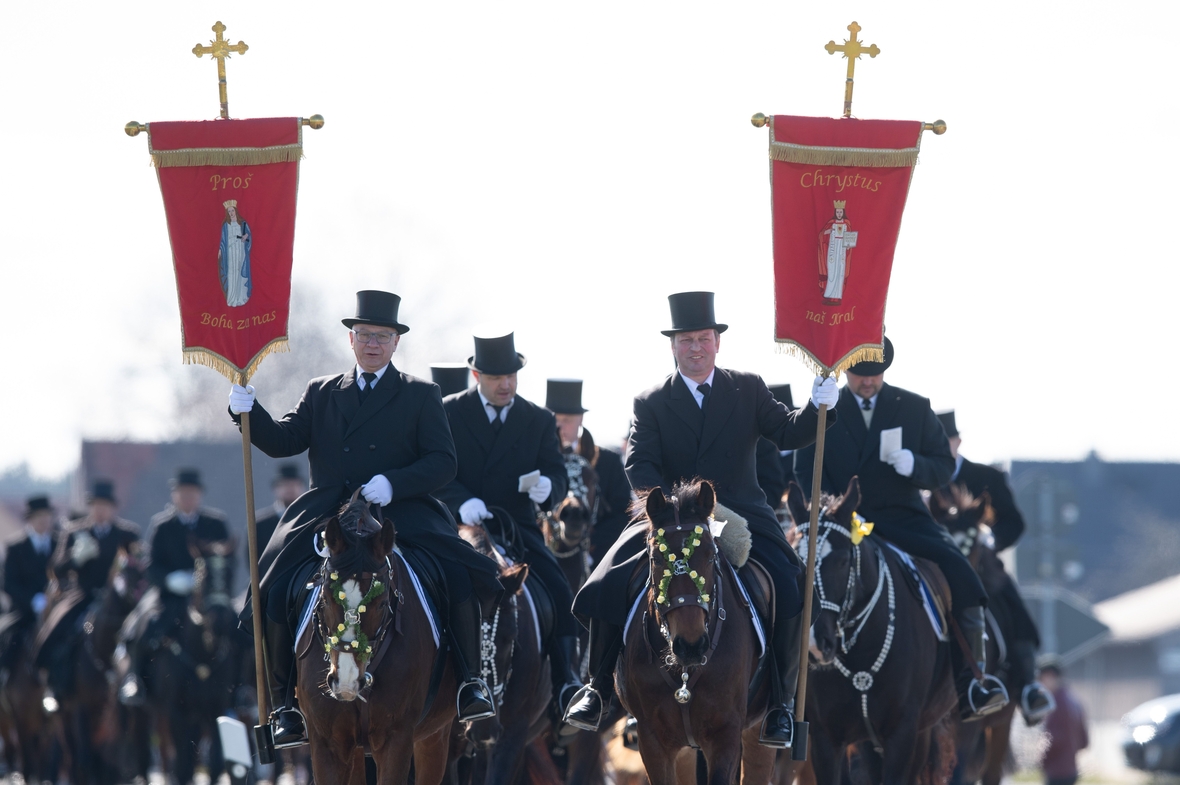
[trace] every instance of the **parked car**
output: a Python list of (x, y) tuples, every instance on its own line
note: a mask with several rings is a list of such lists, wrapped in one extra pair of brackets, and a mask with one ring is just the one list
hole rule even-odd
[(1122, 721), (1127, 733), (1123, 747), (1128, 766), (1145, 771), (1156, 771), (1180, 774), (1180, 693), (1148, 701), (1128, 712)]

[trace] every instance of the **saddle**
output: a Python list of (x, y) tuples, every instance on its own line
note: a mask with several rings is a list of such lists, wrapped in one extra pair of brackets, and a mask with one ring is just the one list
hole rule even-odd
[(941, 570), (931, 561), (910, 555), (889, 543), (886, 551), (888, 556), (892, 556), (905, 584), (915, 599), (925, 607), (937, 634), (941, 640), (947, 640), (949, 636), (949, 616), (951, 608), (951, 598), (949, 586)]

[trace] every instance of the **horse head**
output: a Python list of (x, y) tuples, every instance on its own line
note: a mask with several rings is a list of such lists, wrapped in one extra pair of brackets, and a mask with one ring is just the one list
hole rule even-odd
[(961, 485), (956, 484), (933, 492), (928, 499), (928, 505), (935, 520), (947, 529), (960, 551), (970, 562), (978, 572), (986, 553), (994, 552), (994, 537), (992, 530), (994, 511), (990, 502), (990, 496), (986, 491), (977, 498)]
[(521, 631), (518, 609), (519, 596), (529, 572), (528, 565), (523, 563), (510, 565), (497, 553), (485, 529), (475, 526), (460, 526), (460, 534), (479, 551), (492, 558), (500, 565), (499, 580), (503, 588), (499, 602), (492, 613), (482, 621), (481, 630), (480, 676), (492, 691), (497, 710), (494, 716), (472, 722), (466, 728), (466, 738), (478, 749), (489, 750), (495, 746), (502, 733), (501, 712), (506, 686), (511, 675), (516, 640)]
[(565, 498), (558, 505), (551, 515), (550, 548), (559, 555), (566, 554), (584, 548), (594, 524), (598, 490), (596, 473), (592, 465), (580, 456), (567, 456), (567, 464), (571, 459), (576, 459), (580, 466), (579, 472), (570, 472), (570, 487)]
[[(831, 665), (837, 655), (837, 647), (842, 637), (841, 622), (858, 596), (860, 587), (857, 573), (862, 562), (859, 554), (866, 524), (854, 513), (861, 500), (859, 481), (855, 475), (850, 481), (844, 495), (839, 497), (824, 496), (821, 500), (815, 559), (815, 601), (820, 605), (820, 613), (812, 626), (810, 654), (812, 661), (821, 666)], [(797, 547), (801, 558), (806, 562), (809, 546), (810, 508), (801, 489), (794, 481), (788, 487), (788, 506), (797, 526), (804, 534)]]
[(388, 557), (394, 548), (395, 532), (392, 521), (379, 522), (370, 512), (367, 503), (358, 499), (359, 490), (327, 524), (322, 537), (329, 553), (321, 570), (322, 589), (317, 611), (317, 623), (329, 663), (325, 687), (333, 697), (342, 701), (354, 701), (373, 679), (366, 669), (391, 620), (390, 591), (391, 569)]
[(669, 500), (659, 488), (652, 489), (641, 499), (649, 525), (648, 539), (650, 576), (649, 610), (670, 646), (672, 662), (684, 667), (703, 665), (710, 647), (708, 624), (710, 603), (719, 579), (718, 552), (709, 525), (716, 501), (714, 488), (707, 480), (696, 480), (677, 483)]

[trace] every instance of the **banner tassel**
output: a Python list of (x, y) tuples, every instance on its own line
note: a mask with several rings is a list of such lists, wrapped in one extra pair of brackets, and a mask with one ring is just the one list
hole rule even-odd
[(211, 368), (229, 379), (232, 383), (245, 383), (238, 380), (243, 377), (247, 383), (263, 359), (273, 353), (289, 352), (288, 337), (284, 336), (273, 340), (261, 349), (244, 369), (239, 369), (225, 358), (204, 348), (191, 348), (183, 350), (183, 363), (200, 365)]

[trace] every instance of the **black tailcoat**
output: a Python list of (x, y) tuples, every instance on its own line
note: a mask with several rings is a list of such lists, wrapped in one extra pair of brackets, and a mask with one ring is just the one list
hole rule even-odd
[[(957, 608), (977, 606), (986, 602), (986, 594), (976, 574), (944, 529), (933, 520), (920, 492), (945, 486), (955, 467), (945, 432), (925, 397), (885, 383), (880, 389), (869, 429), (865, 427), (858, 398), (845, 386), (835, 409), (840, 422), (827, 433), (821, 486), (824, 493), (843, 494), (852, 476), (858, 476), (863, 499), (857, 511), (876, 526), (875, 532), (912, 554), (935, 561), (945, 573)], [(880, 435), (884, 429), (902, 427), (902, 446), (914, 454), (913, 475), (904, 477), (880, 459)], [(809, 493), (815, 454), (813, 446), (795, 453), (795, 480)]]
[(51, 542), (49, 550), (45, 555), (39, 554), (28, 536), (9, 545), (7, 549), (4, 567), (3, 589), (12, 600), (13, 610), (19, 611), (24, 621), (32, 621), (36, 616), (32, 608), (33, 597), (39, 593), (44, 593), (48, 584), (48, 566), (57, 545), (57, 534), (50, 534)]
[[(325, 514), (334, 511), (371, 478), (381, 473), (392, 486), (392, 502), (382, 510), (396, 525), (398, 539), (432, 552), (444, 561), (457, 562), (469, 571), (476, 591), (485, 597), (500, 592), (497, 565), (458, 537), (456, 524), (444, 507), (431, 495), (453, 478), (456, 467), (455, 449), (437, 385), (399, 372), (391, 363), (362, 404), (354, 368), (346, 373), (311, 380), (296, 407), (276, 421), (257, 401), (250, 413), (252, 443), (269, 456), (280, 459), (308, 451), (310, 488), (287, 509), (260, 557), (263, 599), (273, 585), (303, 563), (316, 558), (313, 541), (316, 525)], [(249, 616), (248, 602), (242, 616)]]
[(622, 456), (615, 450), (599, 447), (597, 462), (594, 467), (598, 477), (599, 491), (599, 515), (591, 536), (595, 559), (599, 559), (616, 540), (628, 522), (628, 509), (632, 500), (631, 487), (624, 470)]
[(536, 470), (551, 480), (551, 494), (542, 507), (546, 508), (565, 498), (568, 482), (564, 459), (561, 454), (554, 415), (546, 409), (517, 395), (498, 434), (493, 429), (476, 386), (466, 391), (448, 396), (443, 402), (458, 457), (458, 473), (438, 494), (457, 517), (460, 505), (472, 498), (480, 498), (488, 507), (501, 506), (511, 515), (519, 526), (536, 527), (532, 503), (527, 493), (518, 492), (518, 477)]
[(759, 485), (766, 494), (767, 502), (773, 509), (778, 509), (783, 503), (783, 495), (787, 488), (788, 477), (785, 472), (779, 448), (770, 440), (763, 437), (758, 442), (756, 459)]
[(147, 536), (150, 552), (150, 561), (147, 572), (148, 580), (159, 588), (163, 601), (187, 602), (187, 596), (173, 594), (166, 587), (166, 576), (174, 570), (193, 571), (195, 563), (189, 543), (227, 541), (230, 537), (224, 514), (219, 511), (207, 508), (200, 509), (196, 523), (190, 526), (181, 522), (174, 507), (170, 506), (152, 518)]
[[(713, 482), (719, 502), (746, 518), (755, 541), (755, 556), (767, 566), (776, 582), (779, 618), (789, 618), (799, 612), (799, 559), (789, 545), (758, 481), (756, 453), (758, 440), (764, 436), (785, 449), (796, 449), (815, 441), (818, 412), (812, 404), (793, 411), (775, 399), (759, 375), (717, 368), (706, 410), (702, 411), (679, 373), (673, 373), (663, 383), (640, 394), (634, 401), (634, 412), (625, 467), (629, 481), (636, 491), (659, 487), (668, 495), (676, 482), (700, 476)], [(577, 614), (622, 624), (629, 610), (626, 606), (627, 583), (639, 559), (645, 558), (646, 523), (629, 526), (601, 561), (574, 601)]]
[(273, 505), (255, 511), (255, 523), (258, 547), (260, 552), (265, 550), (281, 519), (281, 515)]
[[(66, 579), (70, 573), (76, 574), (78, 586), (89, 596), (93, 596), (106, 587), (113, 564), (120, 551), (127, 552), (139, 539), (139, 528), (135, 523), (119, 518), (110, 521), (109, 527), (101, 536), (85, 518), (72, 522), (59, 558), (55, 552), (54, 572), (60, 580)], [(79, 565), (75, 563), (71, 555), (72, 549), (79, 536), (94, 537), (99, 547), (98, 554)]]
[(1015, 501), (1004, 472), (990, 466), (973, 462), (964, 458), (958, 472), (950, 482), (961, 484), (977, 498), (985, 492), (989, 494), (995, 515), (993, 530), (995, 538), (995, 551), (999, 553), (1017, 542), (1025, 530), (1025, 521)]

